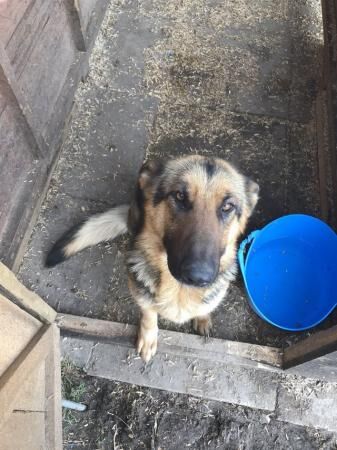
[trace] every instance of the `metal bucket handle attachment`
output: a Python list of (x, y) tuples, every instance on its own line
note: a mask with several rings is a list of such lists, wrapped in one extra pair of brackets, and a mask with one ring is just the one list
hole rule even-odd
[(247, 246), (252, 244), (252, 243), (260, 232), (262, 230), (256, 230), (252, 232), (251, 232), (246, 239), (244, 239), (240, 245), (238, 253), (238, 259), (241, 271), (245, 283), (246, 285), (246, 277), (245, 268), (246, 270), (245, 263), (245, 256), (246, 256), (248, 252), (246, 249)]

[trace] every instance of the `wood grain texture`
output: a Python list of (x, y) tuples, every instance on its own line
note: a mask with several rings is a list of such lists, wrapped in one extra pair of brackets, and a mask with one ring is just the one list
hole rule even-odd
[(57, 314), (55, 310), (54, 310), (36, 294), (28, 289), (21, 283), (18, 280), (15, 276), (4, 264), (0, 262), (0, 286), (14, 297), (20, 305), (30, 313), (36, 316), (42, 321), (46, 323), (53, 323)]
[[(16, 76), (19, 79), (25, 69), (33, 51), (38, 44), (39, 40), (44, 40), (44, 30), (46, 25), (49, 20), (52, 3), (52, 0), (35, 0), (30, 2), (22, 16), (5, 46), (5, 48)], [(13, 3), (17, 3), (15, 0)]]
[(36, 120), (33, 116), (31, 107), (28, 102), (16, 78), (13, 68), (6, 52), (0, 41), (0, 79), (6, 83), (2, 83), (2, 88), (7, 84), (8, 94), (11, 98), (12, 102), (14, 102), (20, 111), (22, 116), (22, 122), (27, 131), (27, 139), (28, 139), (35, 157), (42, 157), (47, 151), (47, 145), (42, 136), (37, 131)]
[(337, 326), (334, 326), (329, 329), (318, 332), (303, 340), (290, 346), (284, 350), (283, 361), (283, 368), (287, 369), (325, 355), (334, 351), (337, 350)]
[(18, 412), (12, 413), (4, 427), (0, 431), (1, 450), (44, 450), (46, 449), (44, 412), (26, 412), (16, 411)]
[(60, 345), (60, 332), (58, 328), (54, 323), (51, 326), (52, 335), (51, 344), (45, 365), (45, 378), (46, 420), (45, 428), (46, 430), (46, 450), (62, 450), (62, 409), (61, 405), (62, 401), (61, 394), (61, 368)]
[(15, 360), (18, 354), (20, 354), (39, 330), (42, 326), (42, 324), (2, 295), (0, 293), (0, 320), (1, 340), (0, 363), (0, 376), (6, 371)]
[[(11, 225), (11, 213), (14, 214), (14, 209), (21, 210), (21, 194), (23, 189), (28, 195), (32, 187), (32, 183), (24, 182), (27, 180), (36, 163), (33, 155), (30, 150), (25, 131), (20, 118), (20, 112), (13, 104), (8, 103), (0, 115), (0, 129), (7, 131), (0, 134), (0, 177), (1, 181), (0, 200), (0, 237), (1, 241), (0, 246), (7, 249), (15, 231)], [(0, 82), (0, 90), (2, 85)], [(13, 193), (17, 194), (15, 197)]]
[[(211, 361), (228, 361), (235, 362), (239, 365), (246, 365), (254, 367), (258, 365), (268, 365), (274, 367), (280, 367), (281, 363), (281, 354), (280, 350), (275, 348), (213, 338), (205, 339), (199, 336), (195, 335), (164, 330), (160, 330), (159, 337), (158, 352), (162, 353), (186, 355)], [(69, 315), (59, 314), (56, 321), (60, 328), (65, 331), (101, 338), (107, 338), (111, 342), (130, 348), (134, 347), (137, 331), (137, 327), (131, 325)]]
[(0, 40), (6, 46), (8, 42), (12, 36), (16, 28), (30, 7), (32, 0), (13, 0), (15, 1), (0, 2)]
[(3, 184), (0, 201), (3, 206), (0, 212), (0, 258), (11, 267), (17, 270), (51, 176), (51, 170), (56, 161), (70, 114), (77, 85), (87, 72), (90, 53), (101, 22), (108, 4), (107, 0), (91, 0), (83, 5), (76, 0), (71, 0), (78, 19), (87, 48), (87, 52), (79, 52), (74, 43), (74, 24), (70, 22), (65, 0), (55, 2), (51, 0), (14, 0), (10, 2), (0, 3), (0, 126), (3, 131), (0, 137), (0, 144), (2, 151), (0, 157), (0, 174)]
[[(53, 126), (50, 120), (54, 111), (55, 105), (64, 85), (71, 67), (77, 60), (77, 51), (72, 38), (72, 31), (69, 25), (66, 9), (63, 2), (50, 2), (50, 6), (48, 10), (48, 19), (44, 20), (39, 29), (40, 34), (40, 39), (33, 42), (32, 47), (18, 77), (18, 83), (20, 87), (24, 92), (28, 103), (33, 113), (35, 131), (41, 133), (46, 126)], [(15, 34), (12, 39), (17, 39)], [(13, 59), (13, 54), (8, 56)]]
[(43, 359), (45, 359), (50, 350), (53, 336), (53, 327), (49, 326), (42, 327), (16, 359), (0, 378), (0, 402), (1, 406), (0, 411), (0, 430), (6, 423), (11, 414), (17, 398), (20, 394), (23, 385), (26, 380)]
[(90, 375), (168, 391), (191, 395), (198, 397), (237, 404), (271, 411), (275, 411), (277, 388), (277, 375), (276, 370), (266, 370), (258, 364), (254, 365), (241, 366), (226, 357), (217, 360), (207, 359), (206, 354), (201, 357), (193, 352), (183, 351), (166, 352), (160, 345), (156, 355), (150, 363), (145, 364), (134, 350), (120, 343), (113, 342), (109, 339), (101, 340), (94, 338), (79, 339), (74, 337), (67, 337), (62, 344), (63, 356), (71, 358), (76, 354), (77, 363)]
[(41, 412), (45, 413), (46, 409), (46, 399), (45, 395), (46, 389), (46, 363), (43, 359), (34, 369), (29, 378), (28, 376), (23, 384), (22, 389), (19, 396), (16, 400), (13, 406), (13, 411), (24, 411)]

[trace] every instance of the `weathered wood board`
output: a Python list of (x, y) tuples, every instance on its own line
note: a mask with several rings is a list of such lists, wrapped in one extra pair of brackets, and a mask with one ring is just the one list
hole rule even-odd
[(6, 450), (18, 449), (37, 450), (60, 450), (62, 446), (61, 380), (59, 338), (59, 329), (53, 322), (56, 313), (35, 294), (24, 287), (4, 265), (0, 262), (0, 331), (0, 340), (1, 344), (0, 363), (0, 448)]
[[(38, 208), (42, 201), (46, 187), (49, 181), (51, 168), (55, 161), (71, 108), (77, 84), (87, 69), (89, 55), (96, 35), (107, 5), (107, 0), (68, 0), (57, 2), (50, 0), (14, 0), (10, 2), (0, 2), (0, 175), (2, 183), (0, 193), (0, 259), (16, 269)], [(82, 36), (84, 44), (79, 46), (78, 36)]]

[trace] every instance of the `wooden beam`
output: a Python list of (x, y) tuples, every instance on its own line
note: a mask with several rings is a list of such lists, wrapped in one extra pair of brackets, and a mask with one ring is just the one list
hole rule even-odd
[(36, 124), (33, 118), (32, 112), (18, 83), (10, 61), (2, 44), (0, 42), (0, 80), (3, 80), (8, 89), (8, 94), (14, 101), (21, 113), (22, 122), (27, 131), (27, 137), (29, 140), (34, 157), (39, 158), (44, 157), (48, 152), (48, 147), (43, 137), (36, 129)]
[(61, 392), (61, 372), (60, 339), (60, 331), (56, 325), (52, 323), (51, 327), (52, 331), (52, 341), (49, 354), (46, 359), (45, 368), (45, 381), (46, 413), (46, 435), (47, 449), (54, 450), (62, 450), (62, 409), (61, 405), (62, 401)]
[[(164, 354), (185, 355), (213, 361), (234, 361), (238, 364), (255, 367), (261, 364), (278, 368), (281, 367), (282, 355), (281, 350), (276, 348), (250, 344), (240, 342), (211, 338), (205, 339), (196, 335), (164, 330), (160, 330), (159, 335), (159, 351)], [(63, 314), (58, 314), (56, 320), (61, 330), (87, 336), (93, 336), (99, 339), (108, 339), (114, 343), (131, 348), (134, 348), (137, 333), (137, 327), (132, 325), (95, 319)]]
[(299, 342), (286, 348), (283, 355), (283, 369), (287, 369), (325, 355), (334, 351), (337, 350), (337, 326), (318, 332)]
[(26, 379), (42, 361), (50, 351), (53, 335), (53, 327), (46, 325), (37, 333), (17, 358), (0, 378), (0, 429), (2, 428), (11, 414), (15, 402)]
[(35, 293), (26, 288), (4, 264), (0, 262), (0, 286), (13, 297), (21, 307), (33, 315), (38, 317), (42, 321), (46, 323), (53, 323), (57, 315), (56, 311), (53, 309)]
[[(229, 357), (225, 353), (214, 361), (211, 354), (209, 359), (206, 353), (201, 354), (181, 345), (171, 349), (170, 353), (163, 348), (160, 341), (157, 353), (149, 363), (145, 364), (137, 354), (134, 349), (107, 339), (83, 336), (79, 337), (70, 336), (62, 340), (62, 351), (63, 357), (71, 359), (89, 375), (136, 385), (196, 396), (201, 398), (237, 404), (269, 411), (275, 411), (278, 388), (278, 370), (261, 364), (246, 360), (246, 365), (240, 365), (235, 357)], [(192, 336), (196, 340), (203, 341), (202, 337)]]
[(69, 19), (70, 24), (74, 41), (76, 47), (79, 51), (84, 52), (87, 50), (87, 45), (82, 17), (79, 2), (78, 0), (64, 0), (65, 5)]

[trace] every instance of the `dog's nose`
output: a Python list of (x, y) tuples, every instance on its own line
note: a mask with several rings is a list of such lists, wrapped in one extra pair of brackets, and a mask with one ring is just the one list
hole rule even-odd
[(212, 283), (216, 276), (217, 272), (215, 264), (211, 262), (188, 262), (183, 264), (181, 268), (181, 278), (184, 283), (195, 286), (200, 287), (204, 287)]

